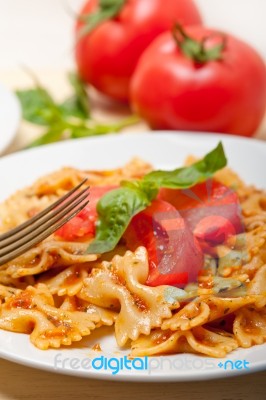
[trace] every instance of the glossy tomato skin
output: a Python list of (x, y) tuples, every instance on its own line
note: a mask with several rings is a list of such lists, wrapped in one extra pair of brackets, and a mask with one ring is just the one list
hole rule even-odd
[(222, 59), (199, 64), (181, 52), (171, 33), (163, 34), (152, 43), (142, 56), (134, 73), (131, 83), (131, 100), (135, 111), (149, 123), (152, 128), (157, 129), (217, 132), (249, 136), (253, 135), (261, 122), (266, 110), (266, 70), (264, 62), (252, 48), (240, 40), (226, 34), (220, 34), (215, 31), (200, 26), (186, 27), (187, 34), (199, 41), (208, 36), (207, 46), (211, 47), (220, 43), (224, 35), (226, 39), (225, 48), (222, 53)]
[(174, 206), (186, 221), (189, 227), (194, 234), (202, 248), (206, 252), (212, 253), (212, 248), (220, 244), (225, 243), (228, 238), (244, 232), (245, 228), (242, 220), (241, 205), (237, 193), (230, 188), (214, 180), (210, 180), (199, 184), (187, 190), (161, 189), (158, 197), (163, 200), (168, 202)]
[(95, 225), (98, 217), (97, 208), (97, 204), (100, 198), (104, 196), (108, 192), (118, 187), (117, 186), (110, 185), (106, 186), (98, 186), (90, 187), (88, 199), (89, 201), (88, 205), (78, 214), (59, 229), (54, 234), (61, 239), (68, 241), (73, 241), (87, 237), (94, 237), (95, 233)]
[[(170, 30), (176, 21), (185, 24), (197, 24), (201, 23), (201, 18), (193, 0), (128, 0), (116, 18), (102, 23), (87, 35), (78, 40), (76, 47), (76, 60), (79, 73), (83, 80), (97, 88), (101, 92), (118, 100), (127, 101), (128, 99), (129, 81), (141, 54), (154, 39), (163, 32)], [(93, 12), (97, 10), (98, 0), (89, 0), (81, 11), (81, 15), (85, 15)], [(77, 34), (82, 25), (79, 21), (77, 25)]]
[(185, 221), (171, 204), (165, 201), (159, 200), (154, 200), (150, 206), (135, 216), (132, 220), (124, 236), (127, 246), (133, 251), (139, 246), (145, 246), (147, 250), (149, 259), (149, 275), (146, 284), (151, 286), (168, 285), (183, 287), (190, 282), (196, 282), (199, 273), (203, 265), (203, 254), (195, 238)]

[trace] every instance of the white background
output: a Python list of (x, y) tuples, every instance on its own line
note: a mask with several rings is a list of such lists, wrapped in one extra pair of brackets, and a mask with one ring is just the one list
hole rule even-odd
[[(70, 10), (77, 11), (84, 0), (0, 0), (0, 68), (7, 69), (24, 65), (35, 68), (43, 67), (52, 68), (70, 67), (73, 62), (73, 33), (74, 17)], [(195, 0), (202, 12), (205, 21), (207, 25), (231, 31), (255, 46), (266, 59), (266, 0)]]

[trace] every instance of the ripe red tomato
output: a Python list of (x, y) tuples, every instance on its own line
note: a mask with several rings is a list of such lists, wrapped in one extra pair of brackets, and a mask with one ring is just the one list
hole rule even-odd
[(175, 207), (185, 220), (199, 242), (204, 251), (211, 252), (213, 247), (223, 243), (230, 237), (240, 233), (244, 231), (244, 225), (242, 221), (240, 202), (236, 192), (214, 180), (209, 181), (199, 184), (187, 190), (161, 189), (158, 197), (170, 203)]
[[(135, 68), (140, 56), (149, 44), (161, 33), (171, 29), (173, 25), (176, 21), (180, 21), (184, 24), (197, 24), (201, 23), (201, 18), (193, 0), (127, 0), (115, 17), (102, 22), (87, 34), (78, 39), (79, 33), (84, 26), (84, 23), (80, 21), (77, 24), (77, 33), (76, 60), (79, 73), (83, 80), (97, 88), (101, 92), (116, 99), (124, 101), (128, 99), (129, 80)], [(99, 9), (99, 0), (89, 0), (85, 5), (81, 11), (81, 16), (90, 15)], [(111, 5), (116, 2), (108, 1)]]
[(89, 236), (93, 237), (95, 234), (95, 224), (98, 216), (96, 208), (99, 200), (104, 194), (118, 186), (96, 186), (90, 188), (89, 193), (89, 202), (87, 206), (78, 214), (59, 229), (55, 233), (55, 235), (67, 241), (78, 239), (84, 237)]
[[(153, 129), (166, 129), (217, 132), (249, 136), (253, 135), (261, 122), (266, 110), (266, 69), (265, 64), (258, 54), (248, 45), (240, 40), (230, 35), (217, 32), (201, 26), (186, 27), (184, 36), (177, 32), (175, 39), (172, 33), (164, 33), (151, 44), (142, 55), (131, 81), (131, 98), (133, 109), (149, 123)], [(210, 59), (209, 61), (205, 59), (206, 53)], [(194, 41), (192, 45), (191, 37)]]
[(161, 200), (154, 200), (150, 206), (135, 216), (132, 220), (127, 230), (124, 235), (128, 247), (134, 251), (138, 246), (142, 245), (146, 247), (149, 258), (149, 275), (146, 283), (151, 286), (166, 285), (172, 285), (182, 287), (191, 282), (196, 282), (200, 270), (203, 264), (203, 255), (197, 242), (185, 221), (171, 204)]

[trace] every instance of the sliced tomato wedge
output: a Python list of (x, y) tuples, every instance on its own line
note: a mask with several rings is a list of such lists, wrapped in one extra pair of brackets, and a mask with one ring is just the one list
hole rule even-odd
[(69, 241), (85, 237), (93, 237), (95, 234), (95, 225), (98, 216), (96, 208), (99, 200), (102, 197), (108, 192), (118, 187), (116, 186), (96, 186), (94, 187), (90, 187), (88, 199), (89, 201), (88, 205), (79, 213), (62, 227), (54, 233), (59, 237), (67, 241)]
[(214, 180), (209, 180), (205, 182), (197, 185), (187, 190), (161, 189), (158, 197), (172, 204), (180, 213), (198, 240), (202, 248), (207, 251), (211, 251), (213, 247), (225, 242), (228, 238), (244, 231), (244, 226), (242, 220), (240, 203), (237, 193), (231, 189)]
[(152, 286), (167, 285), (171, 285), (179, 287), (184, 287), (187, 283), (196, 281), (199, 273), (203, 265), (203, 254), (193, 234), (184, 220), (174, 206), (162, 200), (154, 200), (150, 206), (135, 216), (132, 220), (124, 236), (128, 248), (134, 251), (140, 245), (145, 246), (148, 252), (149, 260), (149, 275), (146, 284)]

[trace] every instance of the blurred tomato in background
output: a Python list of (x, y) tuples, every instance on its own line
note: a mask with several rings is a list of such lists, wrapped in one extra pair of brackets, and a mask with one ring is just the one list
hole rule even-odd
[[(266, 110), (265, 99), (264, 67), (256, 69), (253, 62), (259, 55), (254, 56), (254, 50), (266, 59), (266, 47), (265, 24), (266, 2), (262, 0), (171, 0), (60, 0), (12, 0), (8, 1), (0, 0), (1, 5), (0, 22), (0, 46), (3, 56), (0, 60), (0, 67), (7, 69), (23, 65), (27, 66), (33, 71), (40, 69), (70, 70), (76, 67), (84, 81), (99, 91), (89, 90), (99, 106), (98, 100), (103, 100), (99, 94), (108, 95), (110, 109), (120, 108), (119, 103), (112, 103), (113, 99), (128, 103), (151, 128), (158, 129), (222, 132), (250, 136), (257, 134), (261, 137), (265, 136), (262, 120)], [(254, 48), (236, 55), (230, 44), (222, 53), (222, 59), (206, 63), (200, 67), (188, 59), (185, 63), (185, 55), (181, 56), (176, 45), (175, 49), (179, 61), (169, 61), (170, 55), (156, 47), (157, 56), (155, 58), (154, 41), (160, 40), (159, 36), (172, 29), (174, 21), (185, 27), (196, 24), (211, 27), (214, 32), (225, 32)], [(142, 57), (145, 57), (145, 70), (151, 70), (138, 90), (136, 81), (141, 83), (144, 75)], [(130, 101), (128, 90), (134, 72), (134, 76)], [(192, 68), (183, 69), (177, 64), (181, 61)], [(169, 39), (170, 46), (175, 46), (174, 40)], [(19, 38), (14, 26), (18, 27), (20, 31)], [(158, 71), (154, 74), (155, 67), (154, 60)], [(213, 41), (208, 37), (208, 45)], [(184, 72), (180, 81), (180, 71)], [(73, 46), (76, 50), (73, 58)], [(231, 70), (231, 62), (235, 66)], [(146, 130), (146, 124), (141, 127)], [(123, 113), (127, 109), (122, 107)], [(223, 71), (224, 75), (218, 75)]]
[[(79, 20), (77, 24), (76, 49), (76, 59), (78, 70), (84, 81), (92, 85), (103, 93), (115, 99), (124, 101), (128, 100), (129, 81), (141, 55), (150, 43), (160, 34), (172, 28), (173, 24), (177, 21), (185, 25), (192, 24), (201, 24), (200, 14), (193, 0), (132, 0), (128, 1), (120, 0), (103, 1), (95, 0), (88, 0), (81, 11)], [(109, 20), (105, 16), (112, 15)]]
[(163, 34), (153, 42), (143, 54), (134, 73), (131, 83), (131, 100), (133, 109), (150, 124), (153, 129), (162, 129), (227, 133), (245, 136), (252, 136), (259, 127), (266, 110), (266, 70), (264, 61), (254, 49), (242, 41), (229, 34), (201, 26), (183, 28), (179, 25), (175, 32)]

